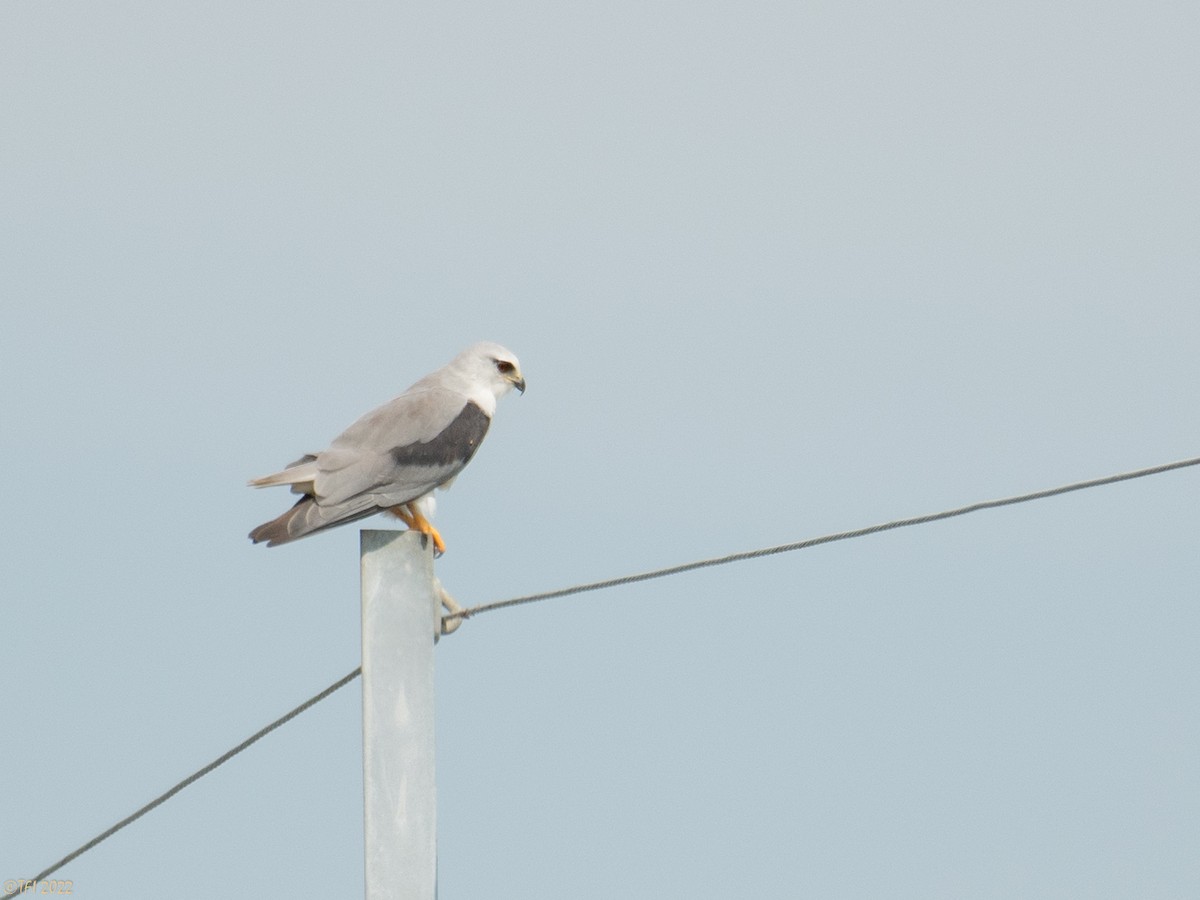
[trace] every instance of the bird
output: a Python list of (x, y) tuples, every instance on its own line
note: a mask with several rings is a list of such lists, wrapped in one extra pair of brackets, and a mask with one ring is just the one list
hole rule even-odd
[(359, 418), (320, 452), (306, 454), (276, 473), (249, 481), (249, 487), (288, 486), (302, 497), (282, 515), (251, 530), (251, 541), (276, 546), (385, 511), (432, 539), (436, 555), (445, 553), (446, 543), (431, 522), (434, 489), (447, 488), (474, 456), (488, 430), (499, 399), (515, 389), (524, 394), (526, 385), (517, 356), (497, 343), (479, 342), (462, 351), (448, 364), (422, 378), (396, 398)]

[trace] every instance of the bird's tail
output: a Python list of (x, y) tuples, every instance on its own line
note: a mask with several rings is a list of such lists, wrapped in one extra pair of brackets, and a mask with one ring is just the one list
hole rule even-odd
[(280, 516), (253, 529), (248, 536), (255, 543), (266, 542), (269, 547), (287, 543), (337, 525), (367, 517), (381, 510), (374, 503), (349, 505), (345, 504), (330, 507), (318, 505), (312, 496), (305, 496)]

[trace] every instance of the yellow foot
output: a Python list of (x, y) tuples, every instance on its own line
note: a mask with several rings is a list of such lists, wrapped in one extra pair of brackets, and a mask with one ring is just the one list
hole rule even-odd
[(440, 556), (446, 552), (446, 546), (440, 534), (434, 525), (422, 515), (412, 502), (394, 507), (387, 511), (403, 521), (408, 527), (430, 537), (433, 542), (436, 556)]

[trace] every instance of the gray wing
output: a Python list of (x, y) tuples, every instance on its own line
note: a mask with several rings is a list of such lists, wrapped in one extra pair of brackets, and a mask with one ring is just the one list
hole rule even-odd
[(487, 432), (491, 420), (475, 403), (466, 402), (441, 430), (425, 439), (397, 440), (406, 430), (389, 427), (371, 433), (368, 446), (358, 447), (344, 443), (340, 437), (329, 450), (317, 455), (317, 469), (314, 486), (316, 495), (322, 504), (335, 504), (366, 495), (374, 497), (380, 507), (394, 506), (417, 498), (453, 479), (472, 458)]
[(432, 441), (442, 434), (461, 413), (468, 399), (457, 391), (432, 386), (419, 382), (400, 396), (362, 416), (332, 441), (331, 449), (342, 447), (364, 450), (384, 451), (393, 447)]
[(306, 495), (288, 512), (250, 533), (255, 542), (266, 540), (275, 545), (414, 500), (451, 481), (472, 458), (490, 426), (490, 418), (477, 405), (452, 392), (435, 390), (408, 393), (361, 418), (335, 440), (328, 450), (301, 458), (295, 466), (253, 484), (289, 484)]

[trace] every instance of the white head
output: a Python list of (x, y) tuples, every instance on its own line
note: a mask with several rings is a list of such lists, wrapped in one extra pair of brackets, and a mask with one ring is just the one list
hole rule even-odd
[(514, 388), (523, 393), (526, 386), (517, 357), (501, 345), (490, 342), (481, 342), (473, 345), (462, 352), (444, 368), (445, 374), (458, 382), (458, 388), (490, 416), (494, 413), (496, 401)]

